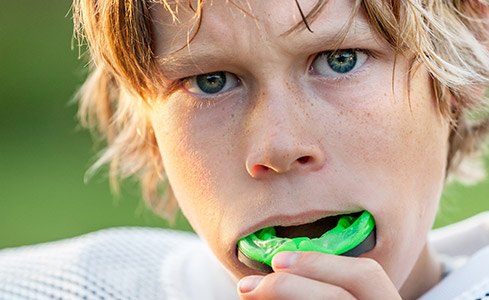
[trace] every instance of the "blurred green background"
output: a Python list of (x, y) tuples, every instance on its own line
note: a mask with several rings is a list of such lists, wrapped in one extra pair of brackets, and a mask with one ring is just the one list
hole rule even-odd
[[(113, 197), (110, 193), (106, 176), (102, 173), (85, 184), (83, 180), (85, 171), (93, 161), (96, 151), (87, 132), (78, 128), (75, 116), (77, 107), (69, 102), (85, 77), (84, 63), (78, 60), (78, 49), (71, 49), (72, 29), (69, 0), (36, 1), (28, 0), (0, 1), (0, 248), (10, 247), (59, 239), (73, 236), (103, 228), (115, 226), (149, 226), (164, 227), (168, 224), (148, 211), (142, 203), (135, 183), (124, 183), (120, 197)], [(436, 222), (437, 227), (459, 220), (483, 210), (489, 210), (489, 180), (476, 186), (468, 188), (456, 185), (447, 189), (443, 199), (443, 208)], [(190, 230), (181, 217), (177, 227)]]

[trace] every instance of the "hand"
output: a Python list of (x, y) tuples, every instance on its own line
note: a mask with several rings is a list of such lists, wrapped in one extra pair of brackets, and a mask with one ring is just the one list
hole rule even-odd
[(238, 284), (238, 292), (242, 300), (263, 299), (354, 299), (401, 299), (397, 290), (381, 266), (375, 260), (367, 258), (357, 258), (329, 255), (312, 252), (283, 252), (276, 255), (271, 263), (275, 272), (264, 276), (249, 276), (242, 278)]

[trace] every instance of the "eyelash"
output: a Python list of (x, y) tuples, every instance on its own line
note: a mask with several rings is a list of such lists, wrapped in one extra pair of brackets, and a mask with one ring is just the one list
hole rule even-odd
[[(371, 59), (377, 59), (378, 56), (373, 52), (369, 50), (365, 49), (353, 48), (343, 48), (345, 49), (331, 50), (323, 51), (313, 56), (309, 65), (309, 74), (323, 81), (330, 82), (335, 84), (339, 84), (344, 81), (348, 81), (352, 80), (368, 71), (369, 67), (367, 64)], [(335, 73), (339, 75), (332, 77), (330, 77), (319, 74), (314, 68), (314, 62), (322, 56), (328, 56), (336, 53), (349, 52), (358, 52), (366, 56), (364, 61), (359, 66), (355, 65), (352, 71), (345, 74)]]
[[(336, 85), (342, 82), (352, 80), (369, 70), (369, 66), (363, 66), (371, 59), (376, 59), (377, 57), (375, 53), (366, 49), (348, 48), (334, 51), (330, 50), (324, 51), (318, 53), (313, 56), (309, 65), (309, 74), (316, 77), (322, 81), (329, 82)], [(231, 72), (217, 71), (219, 72), (213, 72), (200, 74), (178, 79), (167, 88), (167, 92), (165, 94), (168, 96), (179, 90), (183, 90), (190, 95), (190, 99), (192, 107), (199, 108), (208, 108), (213, 106), (220, 102), (219, 99), (223, 99), (224, 96), (233, 91), (235, 87), (242, 85), (241, 79)], [(355, 65), (352, 72), (348, 71), (346, 74), (336, 73), (340, 76), (329, 77), (313, 73), (317, 73), (313, 66), (315, 61), (323, 56), (328, 56), (334, 53), (349, 52), (347, 51), (361, 53), (366, 56), (365, 61), (358, 67)], [(226, 90), (221, 93), (220, 91), (213, 94), (198, 94), (190, 92), (186, 85), (191, 81), (195, 81), (198, 76), (209, 76), (220, 73), (230, 74), (235, 77), (237, 81), (236, 86)]]
[(193, 108), (201, 109), (205, 108), (209, 108), (214, 106), (221, 102), (221, 100), (224, 100), (223, 96), (227, 95), (227, 94), (232, 92), (235, 88), (228, 89), (221, 93), (201, 95), (196, 94), (189, 91), (185, 86), (191, 81), (195, 81), (198, 76), (203, 76), (211, 74), (221, 73), (227, 73), (233, 75), (236, 79), (236, 86), (242, 85), (240, 78), (229, 72), (220, 71), (200, 74), (187, 77), (179, 79), (171, 85), (172, 87), (172, 91), (166, 95), (170, 95), (178, 90), (183, 90), (186, 94), (190, 96), (188, 100)]

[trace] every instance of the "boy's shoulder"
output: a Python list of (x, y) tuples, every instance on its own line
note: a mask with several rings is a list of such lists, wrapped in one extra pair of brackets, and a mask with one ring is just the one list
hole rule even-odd
[(36, 245), (0, 250), (0, 299), (154, 299), (161, 298), (165, 271), (176, 258), (190, 249), (197, 250), (205, 247), (195, 234), (171, 230), (150, 228), (115, 228), (98, 231), (70, 239)]
[(431, 244), (440, 255), (450, 271), (446, 277), (436, 286), (423, 296), (420, 300), (445, 299), (489, 299), (489, 212), (484, 212), (462, 221), (433, 231), (430, 236), (430, 240)]
[(479, 299), (489, 299), (489, 247), (488, 245), (471, 256), (463, 266), (453, 271), (436, 286), (422, 297), (419, 300), (456, 299), (468, 299), (472, 300)]
[(429, 238), (430, 244), (439, 252), (451, 256), (470, 256), (472, 255), (489, 244), (489, 211), (485, 211), (462, 221), (431, 231)]

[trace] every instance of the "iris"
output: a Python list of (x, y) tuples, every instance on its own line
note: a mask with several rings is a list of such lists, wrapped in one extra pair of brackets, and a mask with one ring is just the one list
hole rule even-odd
[(198, 86), (201, 91), (207, 94), (213, 94), (218, 93), (222, 91), (226, 85), (226, 76), (225, 72), (214, 72), (196, 76), (196, 82)]
[(328, 64), (332, 70), (338, 73), (347, 73), (354, 69), (357, 62), (357, 56), (356, 51), (348, 50), (340, 50), (332, 53), (328, 55), (327, 60)]

